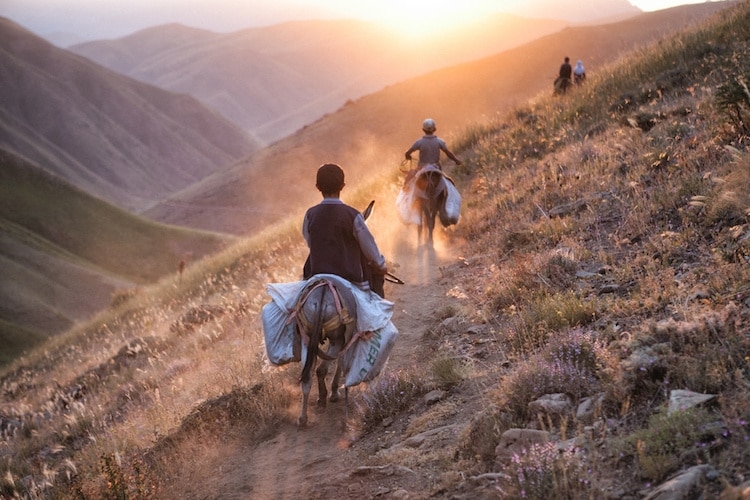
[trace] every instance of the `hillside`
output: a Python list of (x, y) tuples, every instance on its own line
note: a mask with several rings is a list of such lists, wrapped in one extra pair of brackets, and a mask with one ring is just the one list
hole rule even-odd
[(381, 89), (385, 86), (446, 66), (450, 66), (512, 48), (561, 29), (566, 25), (563, 21), (528, 19), (498, 14), (468, 26), (459, 26), (428, 41), (411, 39), (407, 33), (390, 33), (378, 24), (358, 20), (299, 21), (258, 28), (251, 28), (227, 34), (214, 34), (182, 26), (170, 25), (151, 28), (119, 39), (89, 42), (71, 47), (71, 51), (134, 78), (177, 93), (192, 95), (266, 144), (275, 142), (343, 105), (347, 101)]
[(388, 365), (375, 383), (350, 389), (348, 421), (342, 401), (314, 411), (306, 428), (294, 426), (299, 410), (298, 363), (273, 368), (265, 362), (260, 309), (269, 301), (265, 284), (295, 282), (306, 253), (295, 216), (190, 269), (180, 282), (173, 276), (145, 289), (130, 301), (14, 363), (0, 373), (0, 493), (11, 498), (227, 498), (586, 499), (746, 499), (750, 490), (750, 268), (750, 183), (748, 69), (750, 65), (750, 3), (742, 2), (696, 27), (630, 53), (564, 97), (542, 96), (469, 130), (454, 142), (466, 165), (450, 171), (464, 197), (459, 225), (439, 232), (434, 247), (417, 246), (414, 228), (402, 226), (393, 209), (400, 179), (387, 172), (368, 185), (346, 187), (343, 200), (358, 207), (375, 197), (376, 211), (368, 222), (403, 285), (386, 285), (399, 335)]
[(224, 247), (232, 240), (225, 236), (163, 225), (140, 218), (113, 206), (74, 187), (64, 180), (8, 152), (0, 150), (0, 285), (0, 342), (3, 346), (0, 364), (6, 364), (45, 339), (56, 335), (111, 305), (117, 294), (132, 293), (135, 287), (150, 283), (165, 275), (177, 273), (179, 262), (183, 260), (190, 262)]
[(384, 172), (398, 172), (404, 152), (421, 133), (421, 121), (428, 116), (437, 120), (437, 134), (450, 142), (466, 129), (501, 116), (517, 104), (552, 91), (552, 83), (564, 56), (582, 60), (592, 75), (603, 70), (603, 66), (632, 49), (690, 25), (727, 6), (722, 3), (706, 3), (640, 15), (630, 20), (607, 25), (570, 28), (487, 58), (464, 64), (445, 68), (395, 85), (356, 100), (298, 132), (264, 149), (224, 171), (188, 188), (144, 213), (157, 220), (179, 225), (246, 235), (316, 201), (317, 195), (308, 180), (319, 165), (328, 161), (340, 163), (348, 172), (350, 185), (359, 185)]
[(127, 209), (136, 211), (198, 181), (256, 150), (258, 146), (243, 131), (190, 97), (171, 93), (117, 74), (70, 52), (57, 48), (7, 19), (0, 18), (0, 82), (3, 90), (0, 94), (0, 147), (20, 155), (92, 194)]

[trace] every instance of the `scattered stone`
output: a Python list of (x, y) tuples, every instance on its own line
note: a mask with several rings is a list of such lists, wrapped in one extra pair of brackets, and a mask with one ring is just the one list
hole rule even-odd
[(429, 405), (434, 404), (442, 400), (445, 396), (446, 392), (441, 390), (437, 389), (430, 392), (424, 396), (424, 402)]
[(418, 436), (413, 436), (405, 440), (403, 444), (405, 447), (412, 448), (419, 448), (425, 441), (426, 437), (423, 435), (416, 435)]
[(644, 497), (644, 500), (684, 500), (696, 497), (699, 493), (698, 489), (703, 482), (706, 474), (712, 469), (710, 465), (705, 464), (691, 467), (677, 476), (660, 485)]
[(474, 325), (469, 327), (466, 331), (468, 334), (477, 335), (486, 333), (488, 330), (488, 326), (486, 325)]
[(620, 288), (621, 287), (617, 284), (611, 283), (610, 284), (606, 284), (600, 287), (598, 293), (601, 294), (616, 293)]
[(552, 394), (544, 395), (538, 399), (529, 403), (528, 406), (530, 412), (535, 413), (543, 412), (544, 413), (556, 415), (562, 415), (572, 411), (573, 407), (572, 399), (566, 393), (558, 393)]
[(750, 480), (749, 480), (736, 487), (729, 486), (723, 490), (718, 500), (750, 500)]
[(670, 395), (668, 409), (668, 416), (678, 411), (682, 411), (702, 404), (715, 398), (717, 395), (696, 393), (688, 390), (671, 390)]
[(604, 394), (597, 394), (599, 395), (584, 398), (579, 405), (576, 412), (576, 417), (579, 421), (588, 423), (592, 422), (597, 412), (601, 410), (602, 402), (604, 398)]
[(580, 271), (580, 270), (575, 273), (576, 278), (583, 279), (587, 279), (596, 278), (600, 277), (600, 275), (596, 273), (587, 271)]
[(635, 351), (626, 359), (621, 364), (624, 371), (634, 371), (651, 368), (659, 359), (651, 347), (646, 347), (644, 348), (640, 348)]
[(456, 332), (460, 330), (463, 320), (456, 316), (455, 316), (444, 319), (441, 324), (441, 327), (447, 330), (452, 332)]
[(377, 497), (380, 496), (386, 495), (391, 492), (391, 489), (387, 487), (381, 486), (379, 486), (376, 491), (375, 491), (373, 496)]

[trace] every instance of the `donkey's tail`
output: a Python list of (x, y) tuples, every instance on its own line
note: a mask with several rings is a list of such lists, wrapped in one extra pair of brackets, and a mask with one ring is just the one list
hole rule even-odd
[(321, 338), (323, 325), (323, 315), (325, 295), (328, 287), (324, 286), (320, 286), (311, 292), (306, 301), (317, 299), (317, 310), (311, 319), (308, 334), (308, 339), (307, 353), (300, 378), (300, 382), (305, 383), (310, 382), (312, 368), (319, 353), (319, 346)]

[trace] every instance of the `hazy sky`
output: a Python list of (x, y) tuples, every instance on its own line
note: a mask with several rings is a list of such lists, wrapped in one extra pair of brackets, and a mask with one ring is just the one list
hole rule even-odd
[[(0, 0), (0, 15), (11, 19), (41, 36), (63, 33), (74, 34), (84, 39), (116, 38), (147, 27), (173, 22), (220, 32), (229, 32), (247, 27), (267, 25), (289, 20), (316, 18), (334, 18), (351, 17), (390, 22), (394, 28), (403, 30), (434, 29), (445, 23), (454, 23), (492, 12), (510, 12), (529, 0), (378, 0), (374, 2), (355, 0)], [(630, 0), (631, 4), (645, 11), (658, 10), (684, 4), (703, 2), (705, 0)], [(581, 0), (563, 0), (577, 3)]]

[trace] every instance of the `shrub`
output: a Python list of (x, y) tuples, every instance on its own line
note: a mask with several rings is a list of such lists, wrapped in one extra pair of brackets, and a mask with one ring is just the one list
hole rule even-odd
[(594, 373), (584, 366), (577, 366), (569, 359), (552, 355), (539, 355), (526, 362), (520, 364), (518, 368), (507, 378), (502, 383), (501, 392), (505, 399), (506, 409), (517, 419), (524, 423), (529, 418), (528, 403), (546, 394), (563, 393), (570, 394), (576, 400), (598, 392), (600, 385)]
[(520, 454), (514, 455), (505, 470), (508, 474), (507, 485), (512, 492), (511, 497), (516, 498), (521, 498), (545, 500), (549, 498), (567, 499), (588, 498), (595, 495), (595, 489), (589, 479), (589, 469), (585, 455), (580, 451), (569, 448), (561, 451), (555, 441), (542, 444), (535, 444)]
[(454, 357), (444, 357), (435, 358), (431, 364), (431, 372), (434, 380), (437, 386), (444, 389), (449, 389), (457, 385), (466, 378), (468, 367), (466, 363), (462, 360)]
[(644, 477), (654, 481), (661, 481), (673, 470), (685, 464), (690, 451), (698, 452), (704, 443), (705, 426), (716, 418), (706, 410), (698, 408), (684, 410), (669, 414), (665, 412), (652, 415), (648, 420), (646, 428), (641, 429), (622, 439), (615, 447), (621, 449), (623, 456), (635, 456), (641, 473)]
[(415, 399), (426, 392), (424, 384), (415, 376), (402, 372), (381, 375), (373, 385), (369, 386), (358, 406), (358, 412), (361, 416), (364, 431), (371, 431), (386, 418), (391, 417), (406, 409), (411, 407)]

